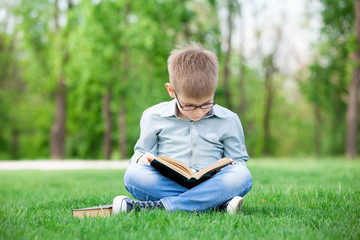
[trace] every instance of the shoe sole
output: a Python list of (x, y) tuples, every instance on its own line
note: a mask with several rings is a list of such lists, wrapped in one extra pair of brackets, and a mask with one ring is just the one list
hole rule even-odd
[(117, 214), (121, 212), (126, 212), (128, 211), (127, 207), (127, 203), (126, 203), (125, 199), (129, 197), (125, 196), (118, 196), (113, 199), (112, 212), (113, 214)]
[(243, 198), (239, 196), (235, 197), (229, 202), (229, 203), (227, 207), (227, 213), (232, 214), (239, 213), (241, 210), (242, 206)]

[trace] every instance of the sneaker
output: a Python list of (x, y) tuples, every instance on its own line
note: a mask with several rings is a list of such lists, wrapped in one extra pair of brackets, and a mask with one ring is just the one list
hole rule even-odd
[(127, 212), (131, 211), (132, 207), (132, 204), (128, 203), (130, 198), (129, 198), (126, 196), (118, 196), (113, 199), (112, 212), (114, 214), (118, 214), (120, 212)]
[(116, 214), (120, 212), (129, 212), (133, 209), (135, 210), (139, 210), (143, 208), (148, 209), (163, 208), (162, 202), (158, 201), (141, 201), (135, 200), (126, 196), (116, 196), (113, 201), (112, 210), (113, 214)]
[(226, 210), (226, 212), (230, 214), (239, 213), (241, 210), (243, 198), (239, 196), (237, 196), (235, 197), (227, 203)]

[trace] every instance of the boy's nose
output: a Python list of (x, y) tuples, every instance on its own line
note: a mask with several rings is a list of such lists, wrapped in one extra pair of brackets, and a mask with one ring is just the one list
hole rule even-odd
[(192, 114), (195, 118), (196, 117), (200, 118), (205, 114), (206, 110), (199, 108), (195, 108), (197, 109), (193, 110)]
[(204, 109), (198, 108), (197, 107), (194, 111), (193, 109), (193, 113), (200, 114), (202, 114), (204, 111)]

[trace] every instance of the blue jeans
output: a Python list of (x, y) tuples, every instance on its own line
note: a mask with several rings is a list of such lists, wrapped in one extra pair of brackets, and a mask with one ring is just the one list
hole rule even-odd
[(132, 164), (127, 169), (124, 177), (125, 187), (134, 197), (142, 201), (150, 200), (155, 201), (160, 200), (167, 211), (175, 211), (179, 210), (190, 211), (207, 211), (221, 206), (236, 196), (243, 196), (249, 192), (252, 186), (252, 176), (246, 166), (242, 165), (228, 165), (222, 169), (210, 179), (190, 189), (184, 187), (160, 174), (156, 169), (148, 165), (142, 164)]

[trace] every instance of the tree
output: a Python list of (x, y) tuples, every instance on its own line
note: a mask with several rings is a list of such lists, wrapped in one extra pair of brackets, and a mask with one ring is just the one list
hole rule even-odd
[[(119, 151), (124, 159), (127, 155), (127, 145), (126, 122), (126, 95), (125, 90), (122, 95), (121, 93), (120, 99), (121, 105), (120, 103), (118, 118), (119, 140)], [(130, 64), (130, 60), (129, 47), (125, 41), (124, 40), (123, 53), (123, 73), (124, 73), (121, 80), (122, 84), (126, 86), (128, 81), (129, 81), (129, 72), (131, 67)], [(127, 29), (129, 25), (128, 18), (131, 8), (131, 4), (130, 2), (126, 2), (124, 8), (124, 12), (122, 13), (124, 20), (124, 25), (126, 29)]]
[(352, 66), (353, 66), (351, 83), (349, 85), (349, 92), (347, 112), (347, 122), (346, 145), (346, 156), (349, 158), (353, 158), (357, 156), (358, 134), (358, 120), (359, 110), (358, 112), (359, 104), (359, 97), (360, 71), (360, 0), (356, 0), (354, 9), (355, 11), (355, 22), (354, 26), (355, 38), (356, 40), (354, 49), (352, 53)]
[(6, 29), (13, 17), (8, 11), (6, 19), (0, 26), (0, 123), (0, 157), (7, 158), (18, 159), (20, 155), (20, 145), (19, 141), (21, 132), (21, 124), (19, 120), (21, 116), (17, 111), (20, 106), (20, 102), (24, 100), (25, 87), (20, 71), (19, 63), (16, 54), (16, 35), (13, 33), (7, 33)]
[(27, 75), (26, 80), (31, 88), (35, 86), (42, 92), (51, 93), (52, 97), (55, 101), (54, 122), (50, 132), (50, 150), (52, 158), (57, 159), (64, 158), (65, 125), (66, 115), (65, 117), (66, 103), (66, 75), (65, 70), (69, 57), (66, 40), (69, 33), (71, 24), (65, 24), (69, 20), (67, 16), (71, 11), (73, 5), (71, 1), (56, 1), (52, 3), (40, 1), (20, 1), (13, 5), (13, 12), (17, 17), (19, 23), (16, 27), (18, 32), (21, 33), (20, 46), (19, 50), (24, 52), (22, 59), (23, 64), (23, 71)]
[(230, 109), (232, 109), (232, 96), (230, 88), (230, 77), (231, 73), (230, 68), (231, 61), (232, 41), (233, 24), (234, 20), (234, 1), (232, 0), (228, 0), (227, 3), (227, 9), (228, 13), (227, 20), (227, 49), (225, 54), (223, 80), (225, 95), (226, 106)]
[[(52, 159), (63, 159), (65, 154), (65, 143), (66, 121), (66, 80), (65, 67), (69, 60), (69, 50), (67, 49), (66, 40), (69, 30), (65, 31), (64, 38), (62, 38), (61, 33), (61, 29), (59, 21), (59, 12), (58, 1), (55, 1), (54, 5), (53, 20), (55, 27), (53, 32), (55, 39), (57, 38), (59, 42), (59, 50), (60, 48), (62, 53), (60, 56), (60, 69), (57, 78), (57, 87), (55, 91), (55, 117), (53, 125), (51, 129), (50, 145), (51, 151), (51, 155)], [(72, 0), (67, 0), (67, 15), (73, 7)], [(72, 25), (67, 24), (67, 28)]]
[(263, 59), (263, 65), (265, 73), (264, 80), (265, 92), (264, 113), (263, 122), (264, 136), (263, 155), (271, 155), (271, 147), (272, 143), (271, 134), (271, 114), (273, 109), (274, 93), (273, 81), (274, 76), (278, 70), (276, 66), (275, 61), (277, 54), (281, 38), (281, 32), (279, 27), (276, 32), (276, 35), (272, 51)]
[(310, 77), (307, 82), (302, 84), (302, 88), (314, 106), (315, 126), (315, 148), (317, 153), (334, 154), (342, 154), (345, 152), (346, 130), (346, 102), (345, 97), (348, 93), (347, 91), (349, 79), (349, 45), (353, 31), (354, 15), (354, 1), (350, 0), (333, 1), (329, 0), (320, 0), (324, 7), (321, 13), (323, 25), (320, 38), (317, 44), (318, 51), (313, 62), (309, 67), (310, 73)]
[(245, 30), (245, 26), (244, 22), (245, 20), (243, 16), (243, 7), (241, 3), (239, 3), (239, 7), (240, 25), (240, 41), (239, 54), (240, 58), (239, 67), (239, 71), (238, 90), (240, 94), (240, 97), (238, 106), (237, 110), (238, 114), (242, 115), (245, 111), (246, 105), (246, 98), (245, 94), (246, 86), (245, 87), (246, 79), (246, 74), (245, 70), (246, 66), (246, 63), (244, 55), (245, 37), (244, 38)]

